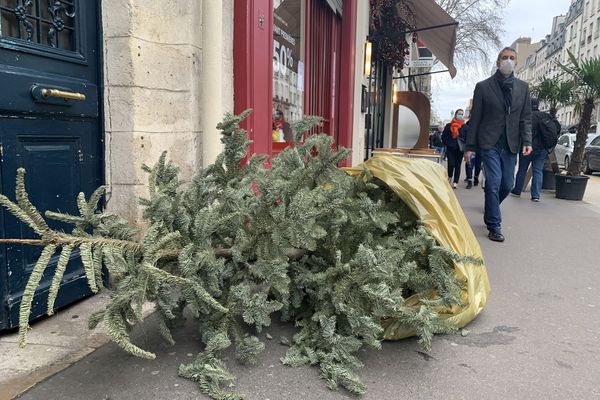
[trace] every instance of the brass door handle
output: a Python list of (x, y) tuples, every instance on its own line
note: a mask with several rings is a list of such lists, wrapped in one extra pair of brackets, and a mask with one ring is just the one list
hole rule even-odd
[(86, 96), (80, 93), (64, 91), (56, 89), (49, 89), (45, 88), (41, 90), (41, 94), (43, 98), (54, 97), (82, 101), (86, 100)]

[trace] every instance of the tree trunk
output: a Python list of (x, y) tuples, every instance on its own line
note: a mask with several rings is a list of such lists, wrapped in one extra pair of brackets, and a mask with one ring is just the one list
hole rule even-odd
[(584, 99), (583, 109), (579, 124), (573, 151), (567, 172), (567, 175), (572, 176), (578, 176), (581, 172), (581, 167), (584, 149), (585, 148), (590, 126), (591, 117), (594, 107), (594, 99)]

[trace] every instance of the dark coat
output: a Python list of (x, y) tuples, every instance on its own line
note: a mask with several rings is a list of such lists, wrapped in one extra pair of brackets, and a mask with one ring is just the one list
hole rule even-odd
[(531, 117), (531, 105), (529, 88), (526, 82), (515, 78), (512, 93), (512, 105), (509, 114), (505, 109), (505, 104), (503, 92), (494, 74), (489, 78), (478, 83), (475, 88), (473, 98), (473, 105), (470, 117), (471, 122), (467, 138), (467, 150), (475, 152), (477, 148), (488, 150), (495, 146), (505, 132), (510, 151), (517, 154), (522, 146), (530, 146), (532, 142)]
[(533, 150), (539, 150), (544, 148), (542, 142), (540, 130), (539, 125), (541, 122), (543, 112), (537, 110), (532, 112), (532, 144)]
[(443, 143), (448, 149), (453, 150), (458, 150), (458, 144), (457, 139), (454, 139), (451, 132), (450, 127), (450, 123), (449, 123), (445, 125), (442, 135), (442, 139)]
[(431, 135), (430, 140), (432, 147), (443, 147), (444, 145), (443, 141), (442, 140), (442, 135), (438, 130)]

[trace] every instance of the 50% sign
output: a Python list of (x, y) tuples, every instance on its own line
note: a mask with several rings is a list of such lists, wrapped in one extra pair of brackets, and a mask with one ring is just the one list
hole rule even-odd
[(292, 69), (294, 66), (294, 60), (292, 54), (292, 49), (280, 44), (277, 40), (274, 40), (273, 59), (273, 67), (274, 73), (280, 72), (282, 76), (286, 76), (288, 69)]

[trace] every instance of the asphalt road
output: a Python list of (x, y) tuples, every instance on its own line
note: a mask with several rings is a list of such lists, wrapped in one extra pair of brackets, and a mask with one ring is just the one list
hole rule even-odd
[[(488, 241), (482, 219), (483, 191), (477, 187), (471, 190), (457, 189), (457, 194), (483, 250), (492, 288), (488, 305), (481, 315), (466, 328), (471, 332), (465, 336), (457, 334), (436, 337), (430, 352), (422, 352), (414, 339), (384, 343), (382, 351), (368, 350), (361, 353), (365, 365), (361, 376), (369, 388), (364, 400), (403, 399), (600, 399), (600, 197), (589, 195), (584, 202), (572, 202), (554, 199), (552, 194), (543, 193), (541, 203), (530, 202), (526, 193), (522, 198), (509, 197), (503, 205), (505, 243), (496, 243)], [(136, 399), (204, 399), (193, 382), (177, 377), (178, 364), (191, 360), (199, 350), (197, 330), (192, 320), (175, 333), (176, 345), (171, 348), (157, 339), (154, 320), (150, 318), (134, 335), (138, 344), (159, 354), (156, 360), (141, 360), (127, 355), (110, 343), (19, 397), (26, 400), (57, 399), (121, 400)], [(239, 366), (228, 356), (232, 372), (237, 376), (236, 389), (251, 400), (308, 399), (322, 400), (356, 398), (343, 391), (335, 392), (328, 390), (318, 376), (317, 368), (292, 368), (283, 366), (279, 361), (286, 349), (275, 339), (269, 342), (259, 365), (254, 367)], [(268, 331), (275, 338), (292, 333), (292, 327), (275, 323)], [(594, 176), (590, 182), (591, 193), (600, 193), (600, 176)]]

